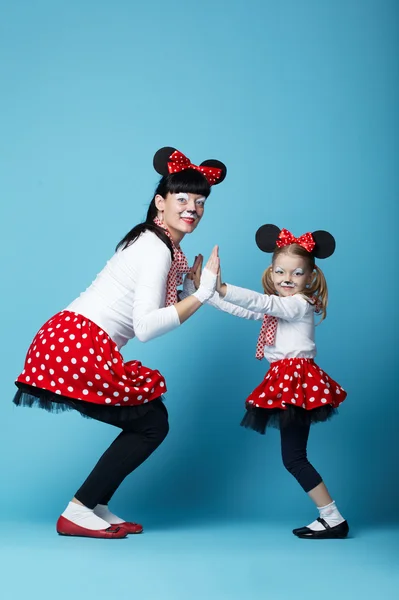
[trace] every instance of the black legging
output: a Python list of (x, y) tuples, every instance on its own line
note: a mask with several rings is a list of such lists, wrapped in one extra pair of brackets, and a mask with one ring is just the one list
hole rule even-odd
[[(116, 409), (115, 418), (99, 419), (104, 422), (119, 427), (122, 431), (102, 456), (86, 480), (75, 495), (80, 502), (89, 508), (93, 508), (98, 504), (107, 504), (126, 476), (134, 470), (147, 459), (150, 455), (164, 440), (169, 430), (167, 410), (162, 401), (159, 399), (152, 401), (152, 409), (142, 417), (121, 422)], [(97, 418), (94, 414), (93, 418)]]
[(323, 481), (320, 475), (309, 462), (307, 458), (307, 445), (310, 427), (310, 424), (305, 425), (292, 424), (280, 428), (281, 440), (281, 447), (283, 463), (285, 467), (297, 480), (306, 493), (310, 491)]

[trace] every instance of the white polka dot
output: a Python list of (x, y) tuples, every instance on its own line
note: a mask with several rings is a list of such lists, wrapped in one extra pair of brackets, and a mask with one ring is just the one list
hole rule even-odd
[(96, 359), (98, 360), (96, 361), (101, 361), (102, 359), (103, 358), (99, 355), (97, 355)]
[(307, 386), (307, 383), (303, 383), (302, 386), (304, 388), (308, 387)]
[(68, 388), (67, 388), (69, 392), (73, 392), (73, 387), (72, 386), (68, 386)]
[(90, 354), (94, 354), (95, 353), (94, 349), (90, 348), (89, 350)]
[(291, 403), (295, 404), (296, 402), (295, 398), (293, 398), (292, 400), (291, 398)]
[(279, 385), (280, 388), (283, 388), (284, 386), (283, 382), (282, 384), (281, 382)]
[(37, 358), (41, 355), (40, 354), (39, 352), (36, 352), (36, 356)]
[(30, 376), (26, 376), (26, 381), (30, 381)]
[(311, 402), (314, 402), (316, 400), (314, 399), (316, 398), (313, 397), (309, 398), (310, 403)]
[(54, 387), (56, 386), (56, 383), (53, 381), (51, 381), (51, 386)]
[(125, 392), (130, 392), (130, 388), (129, 387), (125, 387)]
[(83, 362), (87, 363), (88, 361), (88, 357), (84, 356), (83, 355), (82, 360)]
[(287, 392), (289, 389), (290, 388), (286, 387), (283, 389), (283, 392)]
[(73, 374), (73, 378), (76, 380), (79, 379), (79, 375), (77, 374)]
[(55, 393), (59, 395), (61, 395), (61, 391), (60, 390), (56, 390)]
[(77, 342), (76, 347), (76, 348), (80, 349), (82, 346), (83, 345), (79, 342)]
[(67, 321), (68, 321), (72, 318), (68, 316), (64, 319)]
[(101, 379), (101, 376), (98, 374), (96, 374), (95, 377), (98, 381), (99, 380)]
[(107, 398), (105, 399), (105, 403), (109, 404), (110, 402), (111, 404), (111, 399)]
[(64, 342), (64, 338), (62, 337), (60, 337), (59, 340), (60, 343), (63, 343)]
[(277, 393), (277, 398), (281, 398), (282, 396), (282, 395), (280, 392), (278, 395)]
[[(259, 398), (261, 398), (265, 397), (266, 393), (265, 395), (265, 392), (262, 392), (259, 396)], [(148, 391), (148, 388), (144, 388), (144, 391)]]
[(341, 393), (339, 389), (337, 387), (336, 394), (340, 394)]
[(299, 377), (299, 373), (295, 371), (294, 373), (294, 377)]
[(98, 332), (100, 336), (102, 336), (104, 332), (101, 330)]
[(326, 388), (325, 390), (324, 388), (324, 393), (327, 394), (331, 393), (328, 391), (330, 390)]
[(76, 364), (77, 363), (77, 359), (75, 358), (71, 358), (71, 363)]
[(44, 364), (41, 365), (41, 370), (45, 370), (46, 368)]
[(137, 400), (140, 400), (138, 401), (142, 400), (142, 395), (139, 395), (137, 398)]
[(97, 395), (102, 396), (103, 394), (103, 392), (102, 391), (98, 391), (97, 394)]
[(289, 379), (289, 377), (286, 373), (286, 375), (284, 375), (284, 379), (287, 380)]
[(123, 398), (123, 402), (124, 400), (125, 402), (129, 400), (129, 398), (130, 397), (126, 396)]
[(274, 391), (274, 387), (272, 386), (271, 385), (269, 389), (271, 389), (269, 390), (273, 392)]
[(89, 382), (88, 380), (87, 385), (91, 387), (93, 386), (93, 383), (90, 381)]
[(58, 381), (59, 383), (63, 384), (64, 383), (64, 379), (63, 378), (59, 378)]
[(75, 335), (74, 334), (70, 334), (69, 338), (71, 339), (69, 340), (74, 340), (75, 339)]
[(69, 352), (69, 348), (70, 347), (66, 346), (63, 348), (64, 352)]
[(76, 326), (76, 328), (81, 329), (81, 324), (77, 323)]
[(108, 388), (109, 386), (110, 385), (106, 382), (104, 382), (103, 385), (104, 388)]
[(46, 354), (45, 357), (46, 360), (49, 360), (50, 356), (49, 354)]
[(54, 332), (50, 334), (50, 338), (52, 338), (56, 335), (55, 334)]
[(29, 363), (27, 364), (30, 364), (32, 359), (30, 357), (27, 362)]
[(109, 370), (109, 368), (108, 364), (104, 364), (103, 367), (105, 370)]
[(118, 397), (119, 396), (119, 392), (115, 391), (113, 394), (114, 397)]
[(89, 334), (85, 333), (83, 335), (82, 333), (82, 338), (85, 339), (89, 336), (87, 335)]
[(317, 391), (318, 390), (318, 386), (316, 385), (315, 384), (312, 388), (313, 391)]
[(273, 400), (269, 399), (267, 402), (268, 405), (272, 405), (273, 404)]
[(89, 393), (90, 392), (86, 389), (83, 389), (83, 393), (84, 395), (88, 395)]
[(127, 376), (126, 375), (122, 375), (122, 379), (126, 380), (127, 378)]
[(148, 383), (152, 382), (151, 381), (151, 378), (147, 378), (144, 380)]
[(119, 363), (118, 362), (118, 359), (116, 358), (114, 358), (112, 362), (115, 364)]
[(57, 357), (56, 360), (56, 361), (60, 363), (61, 361), (62, 363), (62, 358), (61, 357)]
[(54, 370), (53, 369), (49, 369), (49, 372), (52, 376), (54, 374)]
[(55, 349), (55, 345), (51, 345), (50, 348), (52, 351)]
[(32, 370), (33, 373), (35, 373), (37, 369), (35, 368), (37, 367), (33, 367)]
[(43, 345), (46, 344), (46, 339), (43, 339), (42, 342)]
[(323, 404), (327, 403), (327, 399), (326, 398), (322, 398), (321, 401)]

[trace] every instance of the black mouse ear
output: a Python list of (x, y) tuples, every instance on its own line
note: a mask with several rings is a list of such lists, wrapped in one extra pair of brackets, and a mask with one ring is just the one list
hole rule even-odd
[(327, 258), (333, 254), (335, 250), (336, 244), (334, 237), (326, 231), (322, 230), (319, 230), (312, 233), (315, 244), (312, 254), (317, 258), (322, 259)]
[(258, 229), (255, 237), (256, 243), (260, 250), (264, 252), (271, 253), (275, 251), (276, 245), (277, 240), (280, 233), (280, 228), (275, 225), (271, 224), (265, 224)]
[(171, 156), (176, 150), (175, 148), (171, 147), (163, 147), (156, 152), (153, 159), (153, 164), (154, 168), (160, 175), (165, 176), (169, 174), (168, 165), (169, 160)]
[[(212, 184), (210, 180), (211, 185), (216, 185), (221, 183), (225, 179), (227, 172), (226, 166), (222, 162), (215, 159), (210, 159), (201, 163), (199, 167), (206, 167), (211, 170), (212, 168), (221, 170), (221, 174), (216, 177), (216, 175)], [(212, 177), (212, 173), (209, 171), (207, 177), (209, 181)]]

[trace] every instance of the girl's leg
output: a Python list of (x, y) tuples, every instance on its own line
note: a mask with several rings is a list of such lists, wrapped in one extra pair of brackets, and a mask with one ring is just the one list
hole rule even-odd
[(297, 480), (304, 490), (316, 504), (320, 514), (319, 518), (306, 527), (293, 531), (297, 535), (301, 534), (301, 537), (312, 537), (312, 532), (318, 532), (326, 537), (333, 537), (338, 531), (331, 533), (330, 528), (334, 528), (339, 527), (343, 534), (346, 535), (344, 531), (347, 527), (346, 521), (339, 512), (326, 487), (320, 475), (314, 468), (308, 460), (307, 455), (307, 445), (310, 429), (310, 425), (290, 425), (285, 427), (281, 428), (281, 440), (282, 456), (284, 465), (287, 469)]
[[(168, 432), (168, 417), (166, 409), (161, 401), (154, 401), (154, 410), (148, 412), (144, 417), (133, 419), (123, 424), (123, 430), (100, 459), (63, 514), (65, 518), (85, 528), (97, 530), (109, 527), (110, 522), (108, 518), (114, 521), (113, 524), (124, 521), (108, 511), (106, 505), (125, 477), (146, 460), (165, 438)], [(122, 426), (108, 420), (110, 424)]]

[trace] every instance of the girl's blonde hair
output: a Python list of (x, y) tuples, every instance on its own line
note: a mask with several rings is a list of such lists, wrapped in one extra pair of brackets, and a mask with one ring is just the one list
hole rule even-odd
[(315, 263), (314, 256), (301, 246), (297, 244), (293, 244), (280, 248), (277, 247), (272, 256), (272, 266), (267, 268), (264, 272), (262, 278), (262, 283), (265, 294), (271, 295), (276, 294), (275, 286), (272, 280), (272, 270), (277, 258), (281, 254), (289, 254), (301, 257), (306, 261), (307, 268), (312, 272), (314, 276), (309, 286), (304, 290), (303, 294), (307, 297), (316, 299), (316, 305), (321, 316), (320, 322), (324, 320), (327, 315), (328, 293), (327, 283), (324, 275), (322, 271)]

